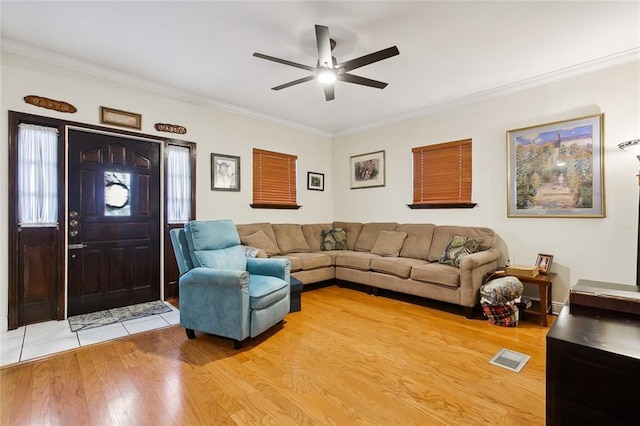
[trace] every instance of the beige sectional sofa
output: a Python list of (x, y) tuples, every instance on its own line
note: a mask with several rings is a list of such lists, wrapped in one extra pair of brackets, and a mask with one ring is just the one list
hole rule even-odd
[[(479, 290), (485, 276), (497, 268), (499, 253), (495, 246), (497, 237), (491, 229), (482, 227), (438, 226), (431, 224), (365, 223), (336, 221), (332, 223), (306, 224), (273, 224), (269, 223), (239, 224), (237, 228), (243, 244), (260, 250), (253, 250), (258, 256), (285, 257), (291, 260), (291, 275), (306, 285), (333, 279), (357, 283), (376, 289), (386, 289), (464, 306), (467, 316), (471, 315), (471, 310), (479, 301)], [(452, 240), (454, 236), (460, 241), (475, 242), (477, 251), (450, 259), (444, 252), (453, 253)], [(346, 236), (346, 248), (338, 250), (322, 250), (332, 246), (323, 241), (323, 232), (335, 229), (339, 236)]]

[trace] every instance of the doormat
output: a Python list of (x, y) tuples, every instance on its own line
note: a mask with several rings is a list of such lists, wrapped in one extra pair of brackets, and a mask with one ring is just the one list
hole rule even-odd
[(96, 312), (73, 316), (68, 318), (71, 331), (72, 332), (94, 328), (115, 323), (172, 311), (172, 309), (160, 300), (122, 307)]
[(528, 361), (530, 358), (530, 356), (510, 350), (502, 348), (488, 363), (495, 365), (517, 372), (521, 372), (520, 371)]

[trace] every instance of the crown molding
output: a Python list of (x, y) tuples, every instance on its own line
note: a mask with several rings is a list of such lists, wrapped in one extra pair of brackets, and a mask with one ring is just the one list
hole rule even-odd
[(640, 48), (634, 48), (628, 50), (551, 72), (497, 87), (438, 102), (412, 113), (337, 133), (333, 135), (334, 139), (376, 129), (441, 111), (467, 105), (481, 101), (566, 79), (598, 71), (604, 69), (640, 60)]
[(373, 130), (433, 113), (474, 103), (507, 94), (527, 89), (616, 66), (640, 60), (640, 48), (631, 49), (554, 71), (486, 90), (436, 102), (429, 106), (408, 114), (350, 129), (342, 132), (332, 133), (254, 111), (234, 105), (221, 102), (186, 91), (137, 77), (111, 69), (82, 61), (63, 55), (5, 38), (0, 38), (0, 50), (66, 68), (112, 81), (207, 107), (214, 108), (278, 125), (333, 139)]
[(164, 95), (199, 105), (218, 109), (251, 118), (329, 138), (333, 137), (332, 133), (260, 113), (234, 105), (217, 101), (200, 95), (141, 78), (125, 73), (79, 60), (60, 54), (9, 39), (0, 38), (0, 51), (18, 55), (83, 73), (133, 87)]

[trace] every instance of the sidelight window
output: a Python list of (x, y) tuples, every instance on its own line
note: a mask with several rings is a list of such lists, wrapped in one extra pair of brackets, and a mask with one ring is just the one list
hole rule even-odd
[(18, 127), (18, 219), (20, 226), (38, 226), (45, 227), (58, 225), (58, 177), (57, 173), (58, 161), (58, 128), (47, 127), (22, 123)]
[(167, 209), (167, 219), (168, 223), (184, 223), (190, 220), (191, 216), (191, 153), (188, 147), (169, 145), (167, 148)]

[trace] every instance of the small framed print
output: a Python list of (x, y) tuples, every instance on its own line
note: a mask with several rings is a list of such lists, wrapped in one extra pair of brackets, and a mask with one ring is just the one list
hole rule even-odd
[(378, 187), (385, 186), (385, 151), (379, 151), (350, 157), (350, 177), (351, 189)]
[(544, 274), (548, 274), (553, 260), (554, 255), (544, 254), (538, 254), (535, 266), (537, 267), (540, 273)]
[(312, 172), (308, 172), (307, 187), (308, 190), (313, 190), (324, 191), (324, 174), (320, 173)]
[(211, 189), (219, 191), (240, 191), (240, 158), (241, 157), (215, 153), (211, 153)]
[(134, 113), (110, 108), (101, 106), (100, 123), (141, 130), (141, 114)]

